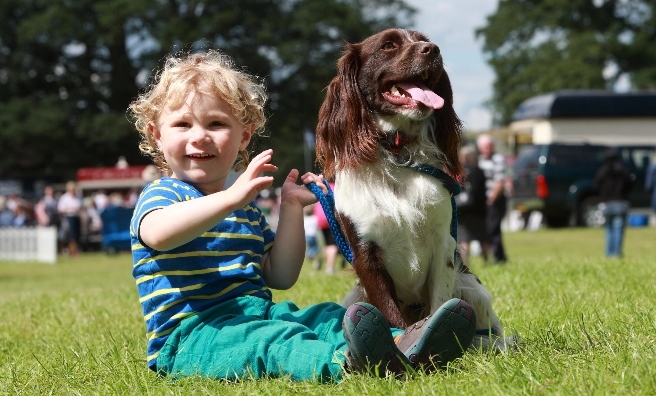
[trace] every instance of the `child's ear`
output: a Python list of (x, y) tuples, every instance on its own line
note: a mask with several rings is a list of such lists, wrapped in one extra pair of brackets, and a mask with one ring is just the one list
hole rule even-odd
[(244, 129), (240, 146), (240, 151), (245, 150), (250, 142), (251, 139), (255, 131), (255, 124), (251, 124), (244, 127)]
[(159, 130), (156, 126), (154, 122), (149, 122), (147, 125), (148, 130), (148, 134), (152, 137), (152, 139), (157, 145), (158, 149), (162, 150), (161, 149), (161, 144), (160, 137), (161, 139), (161, 134)]

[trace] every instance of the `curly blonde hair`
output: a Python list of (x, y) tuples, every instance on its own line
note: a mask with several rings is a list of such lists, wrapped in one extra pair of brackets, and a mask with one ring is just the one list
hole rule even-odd
[[(156, 75), (152, 84), (148, 85), (142, 94), (129, 105), (128, 114), (141, 136), (139, 148), (144, 155), (151, 157), (155, 165), (162, 171), (170, 175), (171, 171), (151, 132), (148, 128), (149, 123), (156, 123), (164, 107), (176, 109), (183, 105), (188, 94), (194, 92), (224, 100), (231, 108), (233, 116), (243, 125), (255, 125), (255, 134), (263, 134), (266, 120), (264, 106), (267, 100), (267, 95), (263, 84), (254, 77), (236, 67), (231, 57), (219, 51), (210, 50), (204, 53), (186, 54), (173, 54), (167, 57), (163, 68)], [(234, 166), (236, 171), (243, 169), (249, 164), (249, 153), (245, 150), (240, 152)]]

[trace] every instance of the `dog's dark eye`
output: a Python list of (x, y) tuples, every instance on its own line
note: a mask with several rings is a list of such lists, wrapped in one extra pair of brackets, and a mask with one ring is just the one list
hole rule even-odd
[(396, 44), (390, 41), (388, 41), (383, 44), (381, 48), (383, 50), (392, 50), (397, 48)]

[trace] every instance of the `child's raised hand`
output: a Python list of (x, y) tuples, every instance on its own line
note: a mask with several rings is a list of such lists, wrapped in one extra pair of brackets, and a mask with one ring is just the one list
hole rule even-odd
[(272, 156), (273, 150), (269, 149), (264, 151), (253, 158), (244, 172), (226, 191), (230, 193), (234, 198), (236, 207), (242, 207), (254, 200), (261, 191), (271, 186), (274, 180), (273, 176), (259, 176), (263, 172), (268, 172), (275, 171), (279, 168), (270, 163)]

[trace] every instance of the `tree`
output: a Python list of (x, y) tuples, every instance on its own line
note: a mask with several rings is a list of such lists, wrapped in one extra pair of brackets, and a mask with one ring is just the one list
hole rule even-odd
[(632, 89), (653, 89), (656, 85), (656, 47), (652, 46), (656, 39), (656, 0), (501, 0), (495, 13), (488, 17), (486, 25), (476, 30), (476, 35), (484, 40), (483, 49), (495, 73), (494, 92), (489, 104), (495, 115), (494, 120), (497, 125), (504, 125), (509, 122), (513, 113), (523, 100), (539, 94), (561, 89), (612, 89), (621, 77), (628, 77)]
[(19, 178), (73, 178), (78, 166), (113, 165), (122, 154), (137, 163), (140, 157), (133, 150), (137, 143), (137, 137), (124, 117), (127, 104), (138, 93), (135, 78), (138, 70), (131, 65), (126, 46), (126, 32), (123, 27), (132, 15), (144, 12), (147, 3), (121, 0), (98, 3), (92, 0), (66, 1), (10, 1), (2, 1), (0, 11), (2, 20), (7, 22), (0, 30), (0, 132), (2, 152), (0, 159), (0, 176)]
[(292, 167), (303, 168), (303, 131), (307, 128), (313, 129), (325, 87), (336, 72), (335, 65), (344, 41), (357, 41), (382, 28), (409, 24), (414, 11), (401, 0), (230, 0), (205, 1), (183, 0), (152, 1), (148, 0), (0, 0), (0, 106), (0, 178), (72, 178), (76, 169), (83, 166), (112, 166), (121, 154), (132, 164), (149, 163), (137, 150), (138, 137), (125, 115), (128, 104), (135, 98), (151, 70), (161, 65), (166, 54), (172, 51), (218, 48), (232, 56), (238, 64), (264, 79), (270, 96), (268, 130), (270, 137), (261, 143), (276, 150), (275, 162), (280, 169), (275, 176), (281, 180)]

